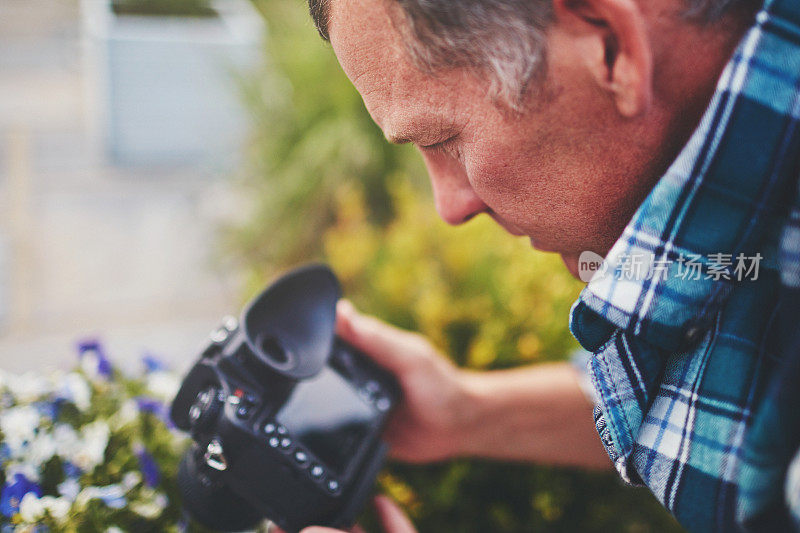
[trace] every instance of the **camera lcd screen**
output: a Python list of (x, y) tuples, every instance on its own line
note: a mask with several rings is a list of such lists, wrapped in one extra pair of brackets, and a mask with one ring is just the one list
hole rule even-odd
[(294, 438), (318, 457), (330, 468), (341, 474), (345, 472), (360, 443), (367, 434), (375, 417), (376, 413), (338, 373), (326, 366), (319, 374), (308, 380), (299, 382), (294, 388), (290, 397), (277, 416), (278, 422), (285, 426)]

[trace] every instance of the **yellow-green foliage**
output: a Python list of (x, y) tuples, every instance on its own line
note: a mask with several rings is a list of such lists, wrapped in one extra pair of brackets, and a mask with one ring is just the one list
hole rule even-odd
[(534, 252), (526, 239), (512, 238), (487, 217), (480, 217), (459, 228), (449, 227), (438, 218), (430, 200), (402, 181), (395, 180), (389, 185), (397, 217), (383, 229), (367, 221), (363, 196), (354, 184), (338, 190), (336, 223), (323, 235), (325, 256), (344, 283), (346, 294), (362, 308), (395, 324), (422, 332), (459, 363), (475, 368), (505, 367), (545, 360), (563, 359), (577, 345), (565, 327), (569, 309), (581, 286), (573, 280), (557, 257)]

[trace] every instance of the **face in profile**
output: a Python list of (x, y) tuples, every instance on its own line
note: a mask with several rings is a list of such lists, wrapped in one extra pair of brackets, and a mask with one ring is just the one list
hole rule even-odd
[(491, 83), (482, 73), (462, 67), (428, 72), (414, 63), (393, 21), (403, 19), (388, 11), (398, 7), (384, 0), (331, 0), (329, 28), (332, 47), (344, 71), (360, 93), (368, 111), (390, 142), (415, 144), (426, 163), (439, 215), (449, 224), (460, 224), (481, 213), (490, 216), (511, 234), (528, 237), (535, 248), (561, 254), (573, 271), (580, 253), (588, 249), (604, 254), (616, 239), (664, 166), (662, 142), (670, 127), (658, 105), (650, 105), (635, 113), (621, 113), (619, 104), (601, 77), (612, 74), (595, 72), (587, 64), (587, 45), (570, 30), (555, 24), (548, 32), (547, 74), (523, 96), (518, 111), (492, 98)]

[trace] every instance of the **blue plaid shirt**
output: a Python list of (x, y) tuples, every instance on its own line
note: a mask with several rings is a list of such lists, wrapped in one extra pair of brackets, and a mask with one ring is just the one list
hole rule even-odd
[(576, 339), (592, 354), (587, 367), (599, 401), (594, 416), (599, 434), (618, 472), (628, 483), (645, 484), (688, 530), (696, 531), (789, 531), (800, 526), (800, 213), (797, 178), (800, 173), (800, 0), (768, 0), (727, 66), (701, 123), (675, 162), (650, 193), (575, 304), (569, 322)]

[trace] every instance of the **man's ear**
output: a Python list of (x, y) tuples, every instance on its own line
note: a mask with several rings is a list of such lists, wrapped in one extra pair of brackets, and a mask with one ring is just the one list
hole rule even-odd
[(635, 0), (553, 0), (556, 22), (580, 40), (581, 52), (592, 75), (600, 87), (611, 94), (620, 114), (630, 118), (645, 112), (650, 105), (653, 95), (653, 55), (644, 17)]

